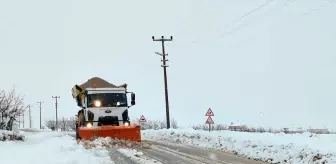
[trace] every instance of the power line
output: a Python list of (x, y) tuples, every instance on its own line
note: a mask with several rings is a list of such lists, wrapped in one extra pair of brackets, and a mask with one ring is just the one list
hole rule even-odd
[(163, 35), (161, 38), (162, 39), (156, 39), (154, 38), (156, 37), (152, 36), (153, 41), (158, 41), (162, 43), (162, 54), (158, 52), (155, 53), (161, 56), (162, 56), (162, 60), (160, 60), (164, 63), (160, 66), (163, 67), (164, 75), (165, 94), (166, 111), (166, 117), (167, 129), (171, 128), (170, 127), (170, 123), (169, 108), (168, 92), (167, 75), (166, 71), (166, 67), (170, 67), (165, 63), (169, 60), (165, 59), (167, 58), (165, 57), (169, 55), (165, 53), (164, 41), (172, 41), (173, 39), (172, 35), (170, 38), (171, 39), (165, 39)]
[(319, 6), (303, 14), (303, 15), (307, 15), (318, 10), (319, 9), (324, 7), (331, 3), (335, 2), (335, 0), (331, 0), (327, 2), (322, 4), (322, 5)]
[(298, 15), (298, 17), (297, 18), (288, 20), (288, 21), (292, 21), (290, 22), (286, 23), (288, 24), (292, 24), (290, 23), (292, 22), (295, 23), (299, 23), (300, 20), (299, 19), (303, 20), (301, 18), (310, 14), (320, 9), (329, 5), (334, 2), (336, 2), (336, 0), (330, 0), (320, 5), (319, 6), (312, 9), (310, 9), (306, 12), (305, 12), (302, 14)]
[(42, 125), (41, 116), (42, 107), (41, 109), (42, 106), (42, 103), (45, 103), (41, 101), (36, 102), (39, 103), (40, 113), (40, 129), (42, 129)]
[[(223, 38), (229, 36), (229, 35), (234, 33), (235, 31), (239, 31), (238, 30), (243, 28), (250, 24), (252, 22), (256, 21), (258, 19), (256, 19), (253, 21), (251, 21), (241, 25), (222, 35), (221, 35), (215, 39), (218, 39)], [(269, 11), (264, 13), (261, 17), (258, 18), (261, 18), (267, 16), (269, 16), (270, 13), (277, 11), (278, 8), (279, 10), (281, 6), (280, 5), (277, 6), (277, 7)], [(298, 1), (296, 0), (287, 0), (285, 4), (283, 5), (282, 5), (283, 8), (289, 5), (289, 4), (295, 2), (293, 1)]]
[(239, 18), (234, 22), (236, 22), (253, 13), (259, 10), (263, 7), (267, 5), (271, 2), (275, 0), (268, 0), (268, 1), (261, 5), (249, 12), (245, 14)]
[(56, 102), (55, 102), (56, 116), (56, 124), (55, 127), (56, 125), (55, 129), (58, 130), (58, 98), (60, 98), (60, 96), (52, 96), (52, 98), (55, 98)]
[[(258, 11), (269, 4), (275, 0), (268, 0), (268, 1), (264, 3), (250, 11), (235, 19), (229, 24), (224, 25), (222, 28), (225, 28), (231, 25), (236, 23), (246, 17), (256, 12), (257, 11)], [(197, 42), (198, 41), (194, 41), (193, 43)]]
[[(270, 11), (263, 13), (263, 15), (257, 18), (252, 20), (253, 21), (249, 21), (236, 27), (227, 32), (220, 35), (211, 39), (208, 39), (207, 43), (209, 43), (215, 41), (215, 40), (223, 38), (228, 36), (239, 30), (244, 28), (251, 23), (254, 22), (259, 19), (263, 17), (271, 15), (269, 14), (273, 12), (274, 12), (281, 8), (284, 8), (290, 4), (296, 1), (299, 1), (297, 0), (286, 0), (285, 4), (281, 5), (277, 5), (275, 8), (270, 10)], [(195, 41), (191, 43), (196, 43), (196, 41)], [(265, 5), (260, 5), (263, 6), (267, 6)], [(256, 9), (253, 10), (257, 11)], [(260, 7), (259, 5), (258, 9)], [(267, 1), (266, 3), (268, 3)], [(250, 15), (249, 13), (248, 15)]]

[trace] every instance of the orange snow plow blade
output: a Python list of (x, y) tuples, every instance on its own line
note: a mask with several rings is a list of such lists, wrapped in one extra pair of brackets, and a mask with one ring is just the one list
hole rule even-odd
[(79, 129), (79, 137), (84, 140), (89, 140), (93, 138), (91, 137), (109, 137), (113, 139), (126, 140), (132, 141), (141, 142), (141, 138), (140, 127), (139, 125), (132, 125), (130, 126), (101, 126), (97, 128), (93, 128), (81, 127)]

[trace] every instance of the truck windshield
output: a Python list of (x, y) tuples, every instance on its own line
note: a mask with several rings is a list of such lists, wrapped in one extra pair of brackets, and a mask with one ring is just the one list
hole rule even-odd
[(101, 93), (97, 94), (88, 94), (87, 97), (88, 106), (86, 107), (96, 107), (95, 102), (95, 101), (99, 101), (100, 103), (100, 107), (127, 107), (127, 97), (125, 93)]

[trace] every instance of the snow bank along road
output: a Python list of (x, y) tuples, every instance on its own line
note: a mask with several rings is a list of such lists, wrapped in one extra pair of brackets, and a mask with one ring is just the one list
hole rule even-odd
[(0, 141), (0, 163), (7, 164), (73, 164), (94, 164), (98, 163), (103, 164), (112, 164), (108, 151), (104, 150), (96, 150), (94, 151), (85, 149), (82, 145), (77, 144), (74, 139), (70, 136), (59, 132), (21, 132), (25, 137), (25, 141), (3, 141), (5, 142)]
[[(132, 149), (118, 148), (106, 148), (109, 152), (111, 158), (115, 163), (122, 164), (150, 163), (163, 164), (179, 163), (182, 164), (259, 164), (263, 163), (239, 157), (235, 155), (230, 153), (226, 153), (218, 150), (212, 150), (205, 148), (200, 148), (183, 145), (165, 141), (155, 141), (143, 140), (144, 145), (151, 145)], [(101, 145), (107, 145), (113, 140), (105, 139), (101, 138), (91, 142), (89, 147), (101, 147)], [(74, 137), (74, 133), (70, 135)]]
[[(239, 156), (241, 156), (253, 159), (275, 163), (307, 164), (336, 163), (336, 134), (313, 134), (309, 133), (297, 134), (288, 134), (280, 133), (276, 134), (272, 133), (254, 133), (225, 131), (214, 131), (210, 132), (190, 129), (170, 129), (168, 130), (164, 129), (162, 130), (147, 130), (143, 131), (142, 136), (144, 139), (151, 140), (170, 142), (202, 148), (206, 148), (214, 150), (219, 150), (222, 152), (233, 152)], [(234, 161), (238, 161), (238, 159), (234, 159)]]

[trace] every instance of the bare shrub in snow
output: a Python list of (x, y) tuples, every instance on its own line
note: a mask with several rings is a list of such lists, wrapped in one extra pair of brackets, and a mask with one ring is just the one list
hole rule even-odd
[(46, 120), (44, 124), (47, 128), (51, 129), (55, 128), (56, 124), (57, 123), (53, 120)]
[[(214, 124), (210, 126), (211, 130), (229, 130), (227, 125), (219, 124)], [(199, 125), (194, 125), (190, 127), (193, 128), (195, 130), (204, 130), (208, 131), (209, 129), (209, 125), (207, 124), (197, 124)]]
[[(74, 117), (70, 117), (66, 118), (64, 117), (58, 120), (58, 128), (62, 130), (63, 131), (74, 131), (76, 128), (76, 118)], [(45, 123), (44, 123), (47, 128), (54, 130), (56, 127), (56, 121), (54, 120), (46, 120)]]
[(24, 104), (24, 96), (21, 95), (17, 93), (14, 87), (11, 91), (7, 92), (3, 90), (0, 91), (0, 141), (13, 140), (24, 140), (24, 136), (18, 134), (18, 128), (17, 126), (19, 118), (23, 113), (25, 111), (26, 107)]
[(26, 138), (24, 136), (15, 132), (3, 130), (0, 130), (0, 141), (6, 141), (17, 140), (22, 141)]
[(13, 130), (13, 126), (16, 122), (17, 123), (18, 118), (22, 115), (26, 108), (26, 106), (24, 104), (24, 96), (22, 96), (16, 92), (15, 88), (14, 88), (9, 92), (3, 91), (0, 91), (0, 115), (1, 113), (0, 122), (0, 128), (4, 130)]
[(171, 120), (171, 126), (173, 129), (177, 129), (178, 127), (177, 121), (173, 118)]
[(260, 127), (256, 129), (256, 132), (262, 133), (267, 131), (262, 127)]
[(216, 124), (214, 128), (216, 130), (228, 130), (228, 126), (227, 125), (217, 124)]
[[(141, 125), (141, 129), (143, 130), (150, 129), (157, 129), (155, 130), (162, 129), (166, 129), (167, 126), (166, 121), (152, 120), (147, 120), (147, 122), (141, 123), (139, 123), (139, 120), (134, 120), (130, 122), (133, 124), (139, 124)], [(171, 127), (172, 129), (176, 129), (179, 128), (178, 125), (177, 121), (173, 118), (172, 117), (170, 124), (171, 122)]]

